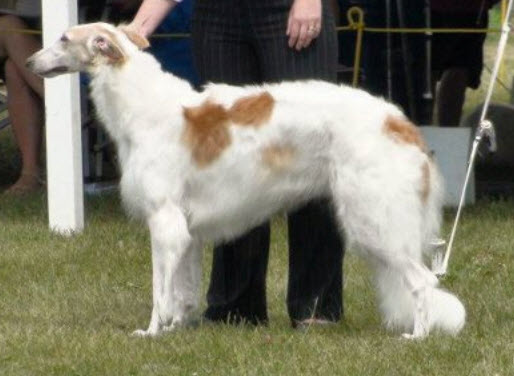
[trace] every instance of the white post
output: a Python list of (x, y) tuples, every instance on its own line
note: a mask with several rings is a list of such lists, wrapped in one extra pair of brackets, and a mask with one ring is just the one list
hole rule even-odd
[[(78, 74), (72, 74), (45, 80), (46, 138), (49, 224), (52, 230), (61, 233), (68, 234), (81, 231), (84, 226), (83, 183), (81, 145), (81, 127), (79, 79)], [(77, 23), (77, 0), (42, 0), (43, 24), (43, 43), (45, 47), (50, 45), (57, 41), (65, 30)]]

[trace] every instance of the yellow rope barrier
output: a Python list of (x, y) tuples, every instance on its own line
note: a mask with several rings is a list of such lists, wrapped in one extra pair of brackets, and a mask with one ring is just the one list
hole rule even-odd
[(39, 30), (28, 29), (8, 28), (0, 28), (0, 33), (18, 33), (22, 34), (41, 35), (43, 31)]
[(502, 29), (496, 28), (479, 28), (475, 29), (457, 28), (453, 29), (445, 28), (393, 28), (395, 29), (367, 27), (363, 30), (368, 32), (383, 33), (500, 33)]
[[(387, 28), (369, 27), (365, 25), (364, 18), (364, 11), (359, 7), (354, 6), (347, 10), (347, 15), (348, 25), (336, 27), (336, 31), (352, 31), (356, 32), (356, 38), (355, 55), (353, 69), (352, 86), (358, 86), (362, 49), (363, 36), (364, 32), (377, 33), (468, 33), (498, 33), (502, 30), (498, 28), (482, 28), (478, 29), (462, 28), (458, 29), (440, 28)], [(0, 29), (0, 33), (17, 33), (35, 35), (42, 35), (41, 30), (27, 29), (18, 29), (10, 28), (8, 29)], [(186, 38), (190, 37), (190, 33), (162, 33), (158, 34), (154, 34), (152, 38), (160, 39), (165, 38)], [(504, 17), (505, 0), (502, 0), (502, 20)]]
[(448, 28), (389, 28), (367, 27), (364, 21), (364, 13), (362, 8), (354, 6), (347, 10), (347, 15), (348, 25), (344, 26), (336, 27), (336, 31), (356, 31), (356, 42), (352, 81), (352, 86), (356, 87), (358, 84), (362, 51), (362, 38), (364, 32), (379, 33), (423, 33), (421, 34), (434, 33), (498, 33), (502, 30), (498, 28), (481, 28), (477, 29), (465, 28), (452, 29)]
[[(482, 28), (478, 29), (462, 28), (451, 29), (447, 28), (382, 28), (365, 26), (364, 19), (364, 13), (361, 7), (351, 7), (347, 12), (348, 25), (336, 27), (336, 31), (358, 31), (380, 33), (498, 33), (502, 30), (498, 28)], [(42, 34), (42, 30), (32, 29), (10, 28), (5, 29), (0, 27), (0, 33), (16, 33), (38, 35)], [(152, 35), (152, 38), (185, 38), (190, 37), (190, 33), (161, 33)], [(505, 16), (505, 0), (502, 0), (502, 6), (501, 15), (503, 20)]]
[(350, 27), (357, 31), (354, 62), (352, 82), (352, 87), (357, 87), (358, 85), (362, 48), (362, 39), (363, 33), (365, 29), (364, 17), (364, 13), (362, 9), (358, 7), (351, 7), (347, 13), (347, 17)]
[(159, 39), (164, 38), (188, 38), (192, 35), (188, 33), (157, 33), (159, 34), (154, 34), (150, 37)]

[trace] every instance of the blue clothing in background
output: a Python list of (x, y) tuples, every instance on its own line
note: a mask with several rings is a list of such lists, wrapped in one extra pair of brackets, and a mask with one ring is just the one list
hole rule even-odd
[[(190, 37), (172, 38), (158, 38), (156, 37), (151, 39), (151, 46), (147, 51), (153, 54), (162, 65), (163, 69), (189, 81), (196, 88), (199, 84), (199, 79), (193, 62), (192, 49), (192, 43)], [(172, 10), (155, 31), (155, 34), (168, 33), (190, 33), (191, 29), (191, 20), (193, 0), (184, 0), (175, 6), (174, 10)]]

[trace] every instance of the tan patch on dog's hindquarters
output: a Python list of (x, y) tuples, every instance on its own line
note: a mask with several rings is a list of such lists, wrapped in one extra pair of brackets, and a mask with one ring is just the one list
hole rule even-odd
[(390, 136), (394, 139), (401, 142), (418, 146), (422, 151), (426, 152), (427, 148), (419, 130), (416, 126), (406, 119), (400, 117), (396, 117), (388, 116), (384, 124), (384, 132)]
[(290, 145), (282, 145), (274, 144), (261, 149), (261, 155), (263, 164), (272, 170), (279, 171), (284, 169), (291, 165), (294, 159), (296, 151), (295, 148)]
[(422, 166), (421, 169), (422, 175), (420, 194), (421, 200), (423, 204), (426, 204), (428, 197), (430, 193), (430, 168), (428, 162), (425, 161)]
[(235, 123), (242, 125), (249, 125), (258, 126), (267, 122), (271, 116), (274, 105), (274, 98), (267, 92), (262, 92), (264, 93), (241, 98), (236, 101), (229, 110), (230, 119)]
[(183, 135), (183, 142), (191, 149), (193, 158), (196, 163), (199, 167), (204, 167), (208, 165), (218, 158), (225, 149), (229, 146), (231, 141), (227, 123), (229, 119), (229, 115), (223, 106), (206, 101), (201, 106), (195, 107), (184, 107), (183, 113), (186, 123)]

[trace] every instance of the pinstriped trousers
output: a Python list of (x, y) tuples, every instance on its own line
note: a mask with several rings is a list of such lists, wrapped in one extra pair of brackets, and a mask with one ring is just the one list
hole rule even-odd
[[(333, 16), (328, 8), (328, 1), (323, 0), (323, 14), (322, 31), (309, 47), (299, 52), (288, 47), (286, 32), (288, 14), (293, 0), (197, 0), (193, 14), (192, 32), (195, 63), (202, 81), (235, 84), (235, 85), (303, 79), (336, 80), (337, 44)], [(319, 199), (288, 215), (289, 245), (289, 277), (287, 299), (288, 312), (293, 323), (313, 316), (336, 321), (342, 315), (342, 275), (343, 245), (328, 202)], [(240, 238), (215, 248), (210, 284), (207, 296), (208, 307), (204, 317), (217, 321), (264, 323), (268, 320), (266, 304), (266, 273), (268, 261), (270, 234), (270, 225), (266, 223), (250, 231)]]

